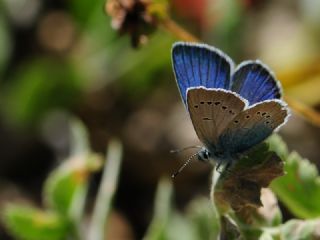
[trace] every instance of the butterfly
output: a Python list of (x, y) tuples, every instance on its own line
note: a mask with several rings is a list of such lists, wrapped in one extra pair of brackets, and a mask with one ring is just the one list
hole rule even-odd
[(178, 42), (172, 46), (172, 60), (175, 77), (183, 102), (188, 111), (196, 133), (204, 146), (197, 154), (199, 160), (217, 162), (217, 169), (221, 164), (229, 166), (243, 154), (262, 142), (275, 131), (285, 124), (290, 114), (287, 104), (281, 100), (282, 91), (280, 84), (267, 66), (258, 60), (254, 61), (245, 61), (236, 67), (232, 59), (220, 50), (205, 44)]

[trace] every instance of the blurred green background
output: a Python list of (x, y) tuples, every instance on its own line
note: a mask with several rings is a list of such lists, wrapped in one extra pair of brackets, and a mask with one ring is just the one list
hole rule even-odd
[[(41, 185), (50, 171), (69, 155), (70, 145), (68, 140), (70, 133), (69, 118), (74, 116), (82, 120), (89, 133), (90, 144), (95, 152), (104, 153), (107, 143), (111, 137), (118, 137), (123, 144), (123, 162), (119, 185), (111, 216), (110, 239), (140, 239), (145, 233), (152, 218), (155, 192), (159, 179), (163, 176), (170, 176), (191, 153), (187, 152), (179, 155), (171, 155), (169, 150), (199, 144), (181, 101), (171, 68), (171, 44), (179, 39), (162, 26), (156, 28), (143, 45), (133, 49), (129, 35), (121, 35), (111, 27), (111, 19), (104, 12), (105, 0), (71, 0), (0, 0), (0, 207), (8, 201), (28, 202), (41, 206)], [(173, 0), (168, 3), (171, 17), (204, 42), (220, 48), (227, 53), (238, 63), (247, 59), (260, 59), (271, 67), (283, 86), (285, 95), (315, 109), (320, 110), (320, 2), (316, 0), (280, 0), (276, 1), (254, 0)], [(280, 133), (290, 147), (320, 166), (320, 129), (294, 113), (289, 122)], [(184, 171), (174, 182), (175, 202), (176, 209), (183, 210), (188, 203), (198, 195), (209, 199), (210, 167), (200, 163), (195, 163)], [(90, 197), (95, 194), (101, 176), (98, 172), (90, 181)], [(0, 239), (11, 239), (2, 226)], [(284, 210), (286, 219), (292, 218), (291, 212)]]

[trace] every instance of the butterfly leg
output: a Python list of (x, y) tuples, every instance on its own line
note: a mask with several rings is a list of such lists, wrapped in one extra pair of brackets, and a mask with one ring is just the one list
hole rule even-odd
[(231, 167), (232, 163), (231, 161), (228, 161), (226, 165), (224, 166), (226, 167), (223, 167), (221, 162), (218, 162), (216, 167), (216, 171), (220, 173), (220, 174), (224, 171), (228, 173), (230, 173), (232, 172), (228, 169)]
[(218, 162), (216, 167), (216, 171), (221, 174), (222, 172), (221, 166), (221, 162)]

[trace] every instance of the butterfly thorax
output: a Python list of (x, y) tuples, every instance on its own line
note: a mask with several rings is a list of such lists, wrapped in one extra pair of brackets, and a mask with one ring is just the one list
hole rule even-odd
[(198, 153), (198, 160), (205, 162), (207, 162), (211, 164), (215, 164), (228, 163), (232, 162), (233, 157), (229, 154), (226, 152), (210, 149), (209, 151), (207, 148), (203, 147)]

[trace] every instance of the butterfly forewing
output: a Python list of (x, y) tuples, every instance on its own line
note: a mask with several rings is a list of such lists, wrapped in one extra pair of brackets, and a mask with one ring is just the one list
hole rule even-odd
[(224, 131), (219, 138), (218, 144), (220, 148), (232, 154), (235, 153), (240, 153), (249, 149), (255, 145), (261, 142), (271, 135), (273, 131), (279, 127), (286, 122), (287, 117), (289, 113), (287, 108), (283, 102), (279, 100), (272, 100), (270, 101), (262, 102), (255, 105), (238, 114), (228, 125), (228, 126)]
[(197, 134), (199, 138), (206, 146), (215, 145), (217, 141), (219, 136), (232, 120), (245, 108), (246, 104), (245, 100), (231, 92), (225, 90), (219, 89), (193, 88), (190, 88), (187, 92), (187, 105), (193, 125)]
[(233, 69), (233, 61), (219, 50), (204, 44), (195, 44), (178, 42), (173, 46), (172, 55), (173, 66), (178, 86), (184, 103), (186, 103), (186, 97), (187, 89), (191, 87), (197, 87), (202, 86), (206, 88), (219, 88), (230, 89), (230, 75)]

